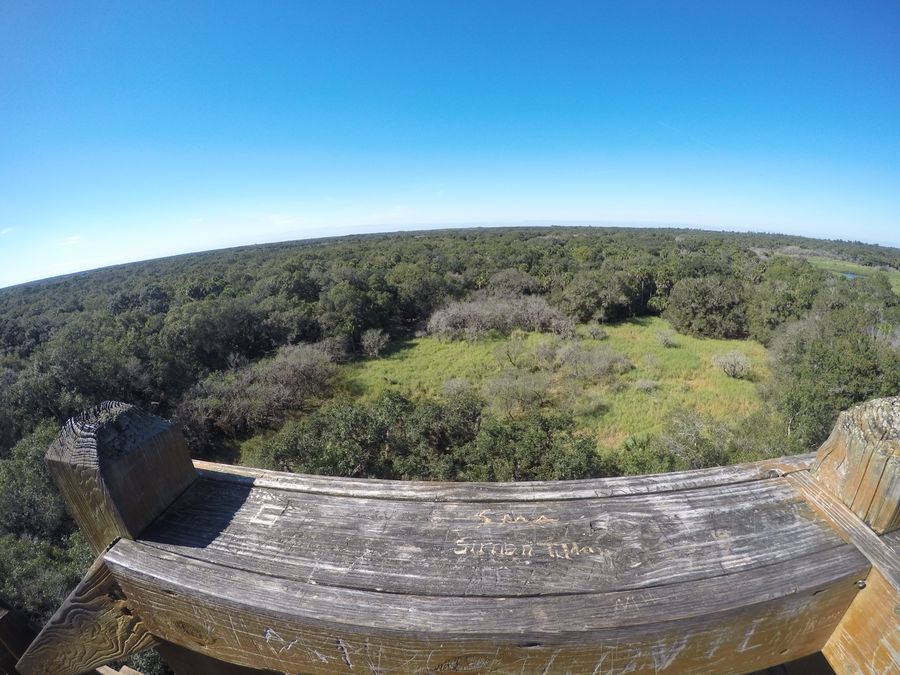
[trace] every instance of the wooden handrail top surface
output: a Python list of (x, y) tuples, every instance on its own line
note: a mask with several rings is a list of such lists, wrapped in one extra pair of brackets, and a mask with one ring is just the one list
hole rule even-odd
[[(141, 616), (153, 617), (152, 632), (160, 637), (198, 649), (224, 629), (232, 637), (230, 649), (215, 639), (215, 655), (237, 662), (254, 663), (240, 645), (281, 646), (265, 656), (267, 666), (288, 669), (299, 651), (286, 648), (306, 626), (338, 636), (349, 646), (357, 636), (435, 643), (469, 641), (539, 646), (596, 644), (598, 640), (633, 642), (670, 624), (679, 632), (705, 629), (719, 616), (724, 630), (774, 614), (780, 617), (777, 630), (733, 639), (791, 654), (809, 651), (806, 642), (831, 629), (856, 591), (855, 581), (866, 576), (869, 562), (809, 505), (785, 476), (807, 469), (811, 456), (669, 475), (548, 483), (492, 484), (404, 483), (315, 477), (198, 463), (200, 478), (135, 541), (120, 540), (103, 557)], [(213, 625), (225, 612), (243, 619), (234, 625)]]

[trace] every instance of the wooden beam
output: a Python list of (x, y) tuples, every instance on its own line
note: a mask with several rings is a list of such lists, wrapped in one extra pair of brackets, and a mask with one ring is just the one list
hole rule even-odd
[(160, 642), (156, 647), (156, 651), (160, 654), (168, 666), (178, 675), (273, 675), (275, 671), (258, 669), (232, 664), (217, 660), (198, 652), (166, 642)]
[(124, 403), (104, 402), (67, 422), (45, 456), (49, 469), (64, 498), (71, 513), (95, 552), (99, 554), (119, 537), (134, 538), (159, 515), (192, 483), (196, 476), (180, 427)]
[(156, 641), (143, 624), (134, 614), (130, 605), (102, 559), (98, 559), (23, 655), (17, 666), (22, 675), (76, 675), (151, 647)]
[(865, 581), (866, 586), (856, 597), (838, 627), (824, 647), (823, 652), (837, 675), (881, 675), (900, 672), (900, 589), (887, 581), (877, 569), (873, 569)]
[(878, 535), (900, 528), (900, 396), (869, 401), (841, 413), (831, 435), (819, 449), (810, 473), (819, 483), (847, 506)]

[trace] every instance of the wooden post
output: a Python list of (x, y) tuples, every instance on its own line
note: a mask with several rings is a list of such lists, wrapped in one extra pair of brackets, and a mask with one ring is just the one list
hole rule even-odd
[(51, 474), (61, 491), (71, 513), (95, 552), (100, 555), (83, 579), (21, 658), (17, 668), (25, 675), (44, 673), (57, 675), (76, 674), (143, 650), (157, 642), (142, 625), (104, 562), (101, 554), (119, 538), (134, 539), (170, 505), (197, 478), (188, 449), (178, 426), (123, 403), (105, 402), (68, 421), (45, 455)]
[(115, 402), (105, 402), (68, 421), (56, 441), (49, 448), (46, 458), (51, 474), (61, 491), (70, 511), (95, 552), (99, 554), (120, 537), (133, 539), (165, 510), (192, 482), (196, 476), (180, 427), (127, 404)]
[(873, 400), (842, 412), (830, 436), (819, 449), (811, 470), (813, 477), (849, 508), (879, 535), (900, 528), (900, 397)]
[(827, 513), (838, 528), (869, 557), (873, 567), (867, 578), (859, 581), (860, 591), (822, 651), (838, 675), (900, 673), (900, 536), (877, 537), (900, 528), (900, 396), (871, 401), (841, 413), (833, 432), (819, 450), (810, 472), (817, 485), (807, 487), (807, 496)]

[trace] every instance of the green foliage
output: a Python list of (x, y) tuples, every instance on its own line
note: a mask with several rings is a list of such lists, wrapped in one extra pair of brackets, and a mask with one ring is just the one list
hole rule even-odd
[[(889, 248), (779, 236), (653, 229), (575, 228), (513, 228), (362, 236), (231, 249), (121, 266), (0, 290), (0, 590), (34, 618), (46, 615), (85, 557), (39, 460), (55, 425), (102, 399), (124, 399), (168, 416), (184, 410), (194, 437), (216, 446), (286, 422), (270, 444), (258, 438), (246, 443), (245, 453), (275, 466), (328, 473), (406, 477), (562, 477), (695, 466), (808, 447), (826, 434), (837, 411), (867, 397), (898, 392), (896, 297), (889, 286), (900, 278), (900, 252)], [(753, 360), (755, 378), (771, 390), (772, 409), (762, 406), (754, 383), (730, 379), (710, 366), (712, 356), (735, 346), (722, 340), (679, 337), (679, 349), (666, 349), (653, 338), (667, 323), (649, 316), (664, 310), (681, 332), (699, 336), (752, 336), (777, 343), (777, 381), (770, 385), (765, 351), (756, 342), (739, 345)], [(316, 412), (331, 385), (308, 387), (321, 381), (283, 363), (285, 346), (316, 342), (334, 360), (353, 359), (380, 330), (397, 342), (383, 358), (340, 366), (342, 391), (356, 400), (329, 403)], [(455, 334), (481, 340), (465, 343), (410, 337), (443, 308), (489, 298), (491, 312), (469, 312)], [(471, 394), (512, 368), (511, 389), (527, 385), (507, 415)], [(827, 270), (864, 274), (863, 284), (825, 277), (805, 264), (773, 253), (828, 255)], [(646, 440), (628, 441), (635, 449), (597, 467), (594, 447), (615, 448), (641, 430)], [(528, 334), (515, 345), (495, 338), (518, 327), (555, 331), (567, 339)], [(617, 323), (580, 330), (587, 335), (576, 343), (572, 316)], [(700, 426), (668, 417), (679, 406), (702, 411)], [(440, 396), (444, 381), (461, 377), (472, 383)], [(847, 262), (884, 267), (885, 274)], [(604, 332), (607, 350), (595, 350)], [(399, 388), (403, 396), (378, 393)]]
[(43, 458), (49, 444), (59, 431), (54, 423), (44, 422), (14, 446), (8, 458), (0, 460), (0, 597), (38, 625), (42, 625), (52, 614), (84, 572), (93, 557), (87, 546), (75, 529), (51, 480)]
[(196, 454), (210, 451), (215, 442), (227, 438), (234, 438), (282, 423), (289, 412), (299, 410), (308, 405), (313, 398), (324, 396), (328, 391), (336, 371), (329, 355), (322, 350), (308, 345), (283, 346), (275, 356), (251, 364), (243, 363), (229, 370), (212, 373), (187, 392), (178, 409), (177, 416), (182, 423), (190, 445)]
[(602, 476), (605, 469), (598, 460), (594, 442), (587, 437), (578, 434), (571, 414), (543, 412), (532, 410), (522, 417), (511, 420), (485, 419), (475, 439), (459, 448), (454, 459), (459, 472), (453, 478), (475, 481), (514, 481), (571, 479)]
[(260, 458), (271, 467), (318, 474), (413, 479), (464, 480), (529, 480), (586, 477), (600, 473), (593, 442), (577, 434), (571, 415), (530, 410), (524, 417), (503, 421), (484, 413), (484, 401), (464, 391), (440, 401), (412, 401), (395, 392), (386, 392), (367, 405), (338, 399), (298, 422), (289, 424), (266, 443), (268, 455)]
[(63, 543), (57, 544), (31, 537), (20, 537), (10, 534), (0, 535), (0, 594), (8, 604), (20, 612), (37, 626), (42, 626), (52, 615), (81, 578), (91, 562), (92, 553), (80, 535), (76, 533)]
[(787, 419), (787, 434), (798, 438), (803, 445), (812, 448), (826, 438), (840, 412), (856, 403), (882, 396), (896, 395), (900, 390), (900, 301), (883, 279), (865, 278), (852, 281), (840, 281), (829, 287), (819, 296), (810, 317), (786, 327), (773, 343), (776, 379), (772, 397), (777, 406), (784, 411)]
[(789, 321), (798, 319), (811, 308), (817, 294), (824, 284), (826, 275), (801, 259), (778, 256), (769, 261), (752, 291), (747, 308), (747, 323), (750, 336), (765, 344), (769, 343), (775, 330), (781, 325)]
[(51, 479), (43, 457), (59, 431), (55, 423), (45, 421), (13, 447), (9, 457), (0, 461), (0, 533), (37, 537), (54, 542), (63, 541), (73, 530), (73, 523), (66, 513), (64, 505)]
[(738, 338), (746, 336), (745, 301), (744, 292), (740, 282), (733, 278), (718, 276), (696, 278), (686, 278), (679, 281), (673, 287), (666, 306), (665, 316), (679, 332), (702, 337), (731, 338)]
[(666, 420), (665, 431), (657, 434), (646, 434), (629, 437), (618, 450), (607, 455), (605, 460), (609, 471), (619, 475), (638, 475), (704, 468), (758, 460), (801, 452), (805, 449), (795, 441), (786, 441), (780, 430), (783, 421), (779, 413), (769, 407), (757, 411), (737, 423), (727, 424), (686, 409), (677, 410)]
[(646, 313), (646, 307), (655, 285), (651, 277), (639, 268), (620, 270), (605, 264), (600, 270), (588, 270), (577, 273), (562, 293), (562, 306), (579, 321), (584, 322), (595, 320), (605, 322), (627, 318), (639, 313)]

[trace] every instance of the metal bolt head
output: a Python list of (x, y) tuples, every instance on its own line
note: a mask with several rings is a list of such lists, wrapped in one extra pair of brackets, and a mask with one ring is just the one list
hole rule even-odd
[(855, 582), (856, 587), (860, 589), (864, 589), (866, 586), (866, 581), (864, 580), (859, 580)]

